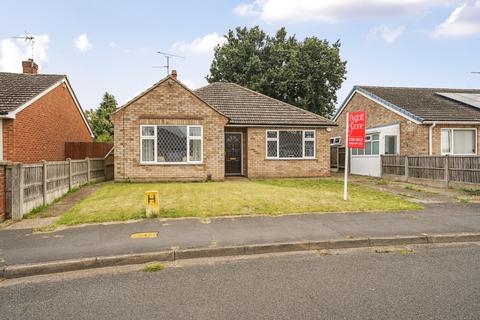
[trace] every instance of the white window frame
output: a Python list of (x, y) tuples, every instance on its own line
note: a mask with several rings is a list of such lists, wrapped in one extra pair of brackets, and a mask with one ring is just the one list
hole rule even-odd
[[(477, 149), (477, 145), (478, 141), (477, 142), (478, 135), (477, 128), (442, 128), (440, 134), (440, 149), (441, 155), (453, 155), (466, 156), (477, 155), (478, 151)], [(453, 136), (455, 131), (474, 131), (474, 139), (475, 137), (474, 144), (474, 153), (460, 154), (454, 153), (454, 136)], [(441, 135), (443, 131), (450, 131), (451, 133), (451, 139), (450, 152), (444, 153), (443, 150), (443, 143)]]
[[(303, 160), (308, 159), (306, 160), (316, 159), (316, 130), (312, 129), (313, 130), (297, 130), (294, 129), (290, 130), (266, 130), (265, 135), (266, 139), (265, 140), (265, 155), (266, 159), (271, 160)], [(284, 131), (302, 131), (302, 157), (288, 158), (280, 157), (279, 141), (280, 133), (280, 132)], [(268, 155), (268, 141), (276, 141), (277, 145), (277, 157), (272, 157)], [(313, 141), (314, 145), (313, 156), (305, 157), (305, 141)], [(313, 132), (313, 138), (305, 138), (305, 132)], [(276, 132), (276, 138), (269, 138), (268, 135), (269, 132)]]
[(341, 137), (339, 136), (334, 136), (336, 137), (332, 137), (330, 140), (330, 145), (335, 146), (340, 145), (341, 143)]
[[(370, 132), (372, 133), (367, 133), (365, 136), (365, 145), (367, 142), (371, 143), (372, 147), (372, 152), (373, 150), (373, 142), (378, 142), (379, 146), (379, 153), (377, 154), (365, 154), (366, 146), (366, 144), (364, 149), (357, 148), (352, 148), (351, 155), (353, 157), (367, 157), (365, 158), (372, 157), (377, 157), (381, 155), (381, 141), (382, 141), (381, 137), (380, 132)], [(378, 140), (373, 140), (373, 136), (378, 134)], [(363, 150), (363, 154), (358, 154), (358, 150)], [(354, 154), (354, 149), (356, 150), (357, 154)]]
[[(150, 125), (140, 125), (140, 165), (186, 165), (203, 164), (203, 153), (204, 149), (203, 134), (203, 125), (175, 125), (155, 124)], [(187, 160), (186, 162), (158, 162), (158, 152), (157, 147), (158, 141), (157, 130), (158, 126), (165, 127), (186, 127), (187, 133), (187, 144), (186, 148)], [(143, 147), (142, 140), (154, 140), (154, 161), (143, 161), (142, 158), (143, 151)], [(190, 160), (190, 140), (201, 140), (200, 149), (200, 161), (194, 161)], [(154, 136), (143, 136), (142, 133), (144, 127), (154, 127)], [(196, 127), (200, 128), (200, 136), (190, 136), (190, 127)]]

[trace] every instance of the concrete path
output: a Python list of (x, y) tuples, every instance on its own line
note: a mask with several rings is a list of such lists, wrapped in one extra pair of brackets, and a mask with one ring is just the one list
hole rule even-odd
[[(406, 236), (410, 235), (463, 233), (480, 232), (480, 204), (450, 204), (427, 204), (424, 211), (418, 211), (391, 213), (344, 213), (289, 215), (276, 217), (266, 216), (226, 218), (218, 218), (205, 221), (200, 219), (143, 220), (138, 222), (97, 225), (71, 228), (49, 233), (34, 233), (29, 229), (0, 231), (0, 262), (5, 265), (45, 262), (50, 261), (168, 250), (173, 247), (182, 248), (218, 247), (299, 241), (315, 241), (348, 239), (366, 237)], [(157, 231), (159, 238), (141, 239), (130, 239), (131, 233)]]

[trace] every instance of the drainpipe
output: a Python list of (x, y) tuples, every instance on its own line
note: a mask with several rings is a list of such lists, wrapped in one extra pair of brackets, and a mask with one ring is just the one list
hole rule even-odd
[(433, 129), (436, 125), (436, 122), (433, 122), (431, 126), (429, 128), (429, 155), (432, 156), (433, 154)]

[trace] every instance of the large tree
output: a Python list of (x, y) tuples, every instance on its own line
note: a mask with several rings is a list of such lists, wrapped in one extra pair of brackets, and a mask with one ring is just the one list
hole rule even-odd
[(337, 100), (336, 92), (346, 78), (346, 61), (342, 61), (340, 57), (340, 49), (341, 45), (339, 40), (331, 44), (326, 40), (322, 40), (315, 37), (308, 37), (299, 42), (294, 36), (288, 36), (285, 28), (279, 29), (274, 36), (269, 36), (257, 26), (252, 28), (238, 27), (234, 30), (229, 30), (226, 43), (215, 48), (214, 58), (210, 68), (210, 73), (207, 77), (207, 82), (225, 81), (234, 82), (286, 102), (323, 116), (329, 117), (333, 114)]
[(109, 117), (110, 114), (115, 111), (117, 107), (117, 103), (115, 97), (107, 92), (103, 96), (102, 101), (97, 109), (89, 110), (86, 112), (88, 120), (95, 135), (95, 140), (99, 142), (109, 142), (113, 140), (113, 125)]

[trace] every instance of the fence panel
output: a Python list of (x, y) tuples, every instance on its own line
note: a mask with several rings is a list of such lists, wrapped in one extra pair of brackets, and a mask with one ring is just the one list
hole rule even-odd
[(21, 219), (24, 214), (39, 206), (50, 203), (68, 192), (71, 188), (82, 185), (89, 182), (94, 182), (111, 179), (106, 172), (107, 160), (103, 158), (97, 158), (93, 159), (45, 162), (34, 164), (17, 164), (6, 166), (5, 186), (6, 212), (15, 219)]
[[(382, 175), (388, 175), (401, 176), (407, 180), (410, 178), (437, 181), (442, 181), (447, 187), (450, 181), (454, 182), (474, 184), (480, 184), (480, 156), (390, 156), (382, 155), (381, 159), (382, 167)], [(408, 166), (405, 166), (405, 159), (408, 159)]]
[(105, 157), (108, 153), (113, 147), (113, 143), (101, 142), (65, 142), (65, 157), (72, 159), (79, 159)]

